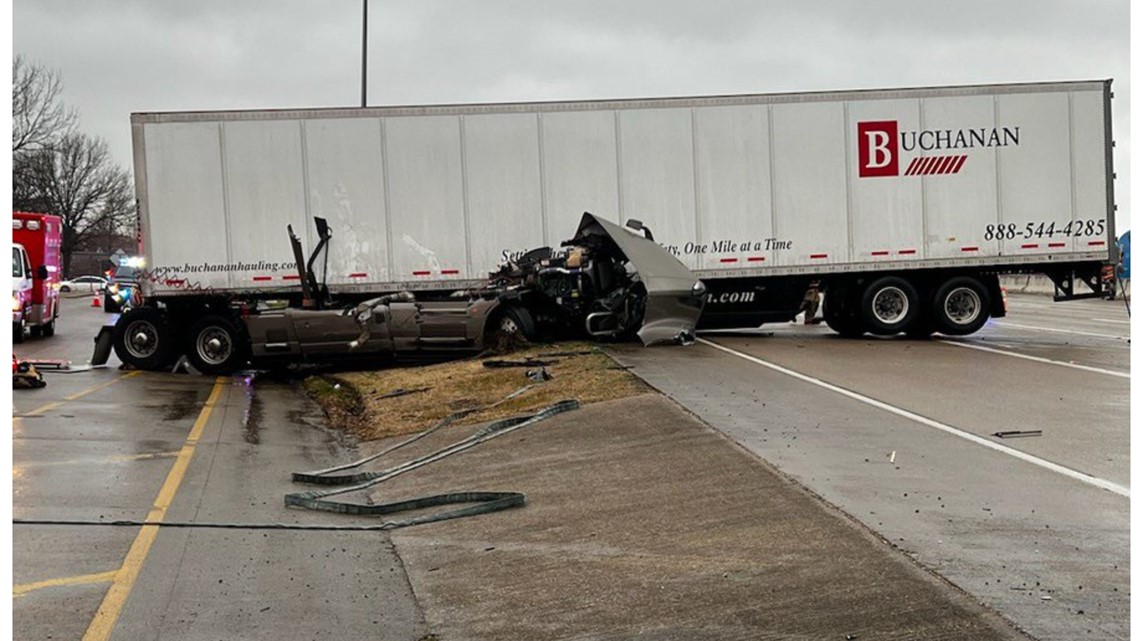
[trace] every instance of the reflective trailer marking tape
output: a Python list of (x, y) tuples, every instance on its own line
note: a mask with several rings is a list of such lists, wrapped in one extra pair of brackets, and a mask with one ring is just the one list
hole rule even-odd
[(363, 278), (367, 277), (367, 273), (352, 273), (347, 276), (350, 278)]
[(1111, 492), (1126, 498), (1130, 498), (1130, 488), (1038, 457), (999, 443), (994, 442), (976, 434), (957, 428), (861, 394), (718, 344), (703, 338), (696, 338), (698, 342), (716, 349), (802, 381), (828, 390), (865, 404), (963, 439), (970, 442), (1010, 456), (1067, 477)]
[(962, 247), (960, 251), (967, 252), (979, 251), (979, 247), (975, 246), (971, 246), (969, 247)]
[(1061, 242), (1059, 243), (1049, 243), (1048, 246), (1050, 248), (1061, 248), (1065, 247), (1066, 243)]
[(1022, 244), (1021, 247), (1023, 249), (1034, 249), (1039, 248), (1039, 244), (1033, 243), (1029, 244)]
[(812, 254), (808, 257), (811, 259), (824, 259), (828, 257), (828, 254), (824, 253), (822, 254)]
[(917, 253), (917, 249), (905, 249), (903, 250), (899, 250), (898, 253), (900, 255), (913, 255)]
[(889, 255), (889, 251), (872, 251), (871, 254), (873, 256), (885, 256)]
[(1088, 242), (1089, 246), (1104, 246), (1106, 243), (1106, 241), (1100, 240), (1096, 241), (1092, 241)]
[(272, 280), (272, 276), (255, 276), (251, 279), (255, 282), (259, 282), (268, 281)]
[(755, 256), (751, 257), (748, 257), (747, 260), (749, 262), (761, 262), (765, 260), (765, 257), (759, 256)]
[(446, 275), (458, 275), (461, 271), (457, 269), (444, 269), (446, 270), (441, 270), (441, 274)]
[(722, 258), (718, 260), (721, 263), (734, 263), (738, 262), (738, 258)]
[(286, 276), (282, 276), (283, 280), (300, 280), (300, 276), (298, 275), (284, 275)]
[(431, 274), (431, 272), (429, 271), (413, 271), (412, 274), (414, 276), (426, 276)]

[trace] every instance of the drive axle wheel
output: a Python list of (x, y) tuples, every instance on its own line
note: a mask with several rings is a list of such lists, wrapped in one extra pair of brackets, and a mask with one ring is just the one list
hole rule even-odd
[(172, 350), (170, 331), (162, 312), (154, 308), (143, 307), (133, 309), (123, 314), (115, 325), (113, 333), (113, 345), (116, 355), (123, 363), (138, 369), (153, 370), (161, 368), (168, 363)]
[(220, 375), (232, 373), (246, 363), (248, 356), (244, 336), (233, 321), (221, 315), (207, 315), (195, 322), (191, 327), (189, 333), (190, 344), (187, 353), (188, 360), (196, 369), (205, 374)]

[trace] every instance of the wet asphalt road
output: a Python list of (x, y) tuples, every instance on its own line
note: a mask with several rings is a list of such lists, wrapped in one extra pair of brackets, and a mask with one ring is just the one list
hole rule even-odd
[[(615, 350), (620, 361), (718, 429), (867, 526), (930, 569), (970, 593), (1031, 634), (1042, 639), (1127, 639), (1129, 634), (1129, 428), (1130, 390), (1128, 317), (1123, 302), (1095, 300), (1052, 303), (1046, 296), (1011, 295), (1009, 317), (993, 321), (976, 335), (955, 340), (841, 339), (823, 327), (781, 324), (750, 332), (709, 333), (688, 350)], [(1041, 436), (998, 439), (993, 432), (1042, 430)]]
[[(324, 639), (334, 631), (345, 638), (419, 640), (427, 630), (387, 533), (220, 529), (169, 529), (98, 526), (19, 525), (14, 527), (14, 575), (13, 628), (17, 639)], [(111, 369), (74, 373), (46, 373), (47, 389), (14, 392), (13, 507), (16, 520), (149, 520), (233, 523), (326, 523), (337, 519), (283, 508), (282, 495), (298, 489), (289, 482), (289, 472), (321, 467), (345, 454), (337, 437), (312, 425), (324, 423), (319, 411), (289, 384), (184, 375), (120, 372), (113, 357)], [(92, 339), (105, 315), (85, 298), (66, 301), (56, 337), (15, 346), (23, 358), (67, 358), (80, 365), (90, 358)]]
[[(840, 340), (821, 327), (775, 326), (748, 333), (705, 335), (706, 342), (687, 349), (617, 349), (619, 358), (717, 428), (1005, 617), (1042, 639), (1127, 639), (1129, 554), (1128, 489), (1129, 327), (1122, 303), (1099, 301), (1052, 304), (1042, 296), (1011, 296), (1011, 314), (970, 338), (954, 341)], [(23, 525), (14, 527), (15, 638), (94, 639), (325, 639), (334, 631), (347, 638), (421, 639), (428, 629), (387, 534), (232, 530), (184, 530), (126, 527)], [(352, 458), (337, 438), (317, 428), (315, 408), (288, 384), (111, 370), (49, 375), (47, 389), (14, 392), (14, 516), (18, 519), (94, 520), (160, 518), (169, 521), (325, 523), (331, 518), (282, 508), (281, 496), (294, 490), (287, 473)], [(20, 356), (87, 361), (98, 326), (108, 317), (84, 299), (68, 300), (57, 336), (16, 346)], [(1000, 442), (1037, 458), (1022, 460), (920, 422), (915, 417), (998, 443), (989, 434), (998, 430), (1041, 429), (1044, 435)], [(794, 372), (799, 378), (743, 358), (739, 354)], [(1032, 461), (1050, 462), (1077, 474), (1067, 475)], [(1095, 486), (1081, 475), (1107, 483), (1116, 492)]]

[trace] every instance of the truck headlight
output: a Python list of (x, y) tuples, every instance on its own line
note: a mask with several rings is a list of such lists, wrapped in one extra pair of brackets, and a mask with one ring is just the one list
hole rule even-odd
[(12, 298), (12, 311), (20, 311), (22, 307), (21, 301), (17, 294), (13, 293)]

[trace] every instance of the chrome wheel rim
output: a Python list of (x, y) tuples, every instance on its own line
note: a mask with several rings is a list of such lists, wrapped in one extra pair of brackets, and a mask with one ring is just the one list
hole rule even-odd
[(909, 311), (909, 299), (905, 292), (897, 287), (891, 286), (883, 288), (876, 292), (872, 300), (872, 311), (878, 321), (886, 325), (895, 325), (902, 321), (907, 315)]
[(159, 345), (159, 336), (158, 329), (152, 322), (145, 320), (137, 320), (128, 324), (125, 333), (126, 339), (125, 346), (128, 353), (136, 359), (145, 359), (151, 357), (157, 352)]
[(500, 329), (503, 333), (510, 334), (516, 334), (520, 332), (519, 327), (513, 318), (506, 316), (500, 321)]
[(947, 295), (944, 305), (945, 316), (956, 325), (967, 325), (975, 321), (981, 315), (981, 299), (977, 292), (967, 287), (960, 287), (953, 290)]
[(233, 354), (233, 344), (229, 332), (219, 326), (211, 326), (203, 329), (197, 336), (195, 346), (198, 357), (205, 363), (212, 365), (221, 365)]

